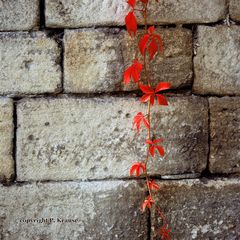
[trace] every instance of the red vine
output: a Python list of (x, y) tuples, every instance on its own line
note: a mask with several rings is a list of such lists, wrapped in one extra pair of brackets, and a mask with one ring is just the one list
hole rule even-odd
[[(154, 26), (147, 26), (149, 0), (128, 0), (127, 2), (131, 9), (128, 13), (125, 18), (126, 27), (129, 34), (133, 41), (137, 43), (136, 53), (138, 49), (143, 57), (141, 61), (135, 57), (132, 62), (132, 63), (124, 72), (124, 83), (127, 84), (132, 80), (138, 85), (143, 94), (139, 101), (143, 103), (148, 103), (147, 112), (146, 114), (140, 112), (133, 118), (133, 125), (139, 133), (142, 122), (147, 129), (148, 133), (145, 143), (147, 147), (147, 151), (145, 161), (139, 162), (135, 162), (130, 169), (130, 176), (134, 175), (138, 177), (142, 175), (145, 177), (146, 184), (148, 191), (148, 197), (142, 202), (142, 209), (143, 213), (147, 209), (151, 210), (154, 206), (162, 222), (162, 224), (158, 232), (162, 240), (169, 240), (171, 229), (170, 229), (166, 218), (164, 214), (154, 198), (153, 191), (157, 191), (161, 188), (156, 184), (155, 180), (150, 179), (148, 172), (148, 165), (150, 157), (155, 157), (155, 152), (157, 152), (160, 157), (164, 157), (164, 149), (161, 145), (164, 139), (160, 138), (156, 139), (153, 136), (151, 124), (151, 108), (154, 104), (156, 98), (159, 105), (166, 106), (168, 105), (167, 99), (160, 92), (168, 89), (172, 86), (167, 82), (160, 82), (153, 88), (149, 70), (149, 66), (156, 56), (158, 52), (162, 54), (163, 52), (163, 44), (161, 36), (155, 32)], [(136, 10), (142, 14), (144, 21), (144, 35), (141, 37), (139, 43), (137, 37), (137, 20), (135, 14)], [(144, 77), (147, 83), (145, 86), (141, 77), (142, 72), (144, 72)], [(137, 9), (136, 5), (141, 5)]]

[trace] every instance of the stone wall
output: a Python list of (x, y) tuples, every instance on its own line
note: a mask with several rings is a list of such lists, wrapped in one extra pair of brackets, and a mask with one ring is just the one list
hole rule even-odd
[[(0, 240), (64, 240), (68, 239), (95, 240), (138, 240), (157, 240), (159, 220), (155, 212), (142, 214), (139, 207), (147, 194), (143, 182), (129, 178), (130, 165), (143, 156), (146, 147), (141, 144), (145, 138), (146, 131), (137, 136), (131, 125), (134, 115), (146, 107), (138, 102), (139, 93), (133, 85), (127, 87), (122, 84), (122, 72), (135, 54), (124, 26), (124, 17), (128, 9), (125, 0), (0, 0), (0, 189)], [(173, 230), (173, 239), (181, 240), (196, 239), (240, 239), (240, 31), (240, 0), (161, 0), (158, 4), (153, 1), (149, 24), (155, 24), (164, 41), (165, 51), (151, 66), (155, 80), (171, 82), (173, 87), (167, 94), (170, 104), (168, 108), (153, 107), (154, 129), (165, 138), (166, 155), (164, 159), (156, 159), (150, 166), (150, 175), (157, 180), (161, 188), (159, 195), (160, 202)]]

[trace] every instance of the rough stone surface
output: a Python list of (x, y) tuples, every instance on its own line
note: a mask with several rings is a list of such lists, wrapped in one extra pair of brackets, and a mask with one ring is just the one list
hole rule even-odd
[(0, 0), (0, 31), (28, 30), (35, 29), (36, 29), (39, 24), (39, 0)]
[(14, 174), (14, 164), (12, 156), (13, 128), (13, 104), (12, 100), (4, 98), (0, 98), (0, 181), (6, 182), (7, 181), (11, 180)]
[[(98, 240), (128, 239), (139, 240), (145, 240), (147, 237), (147, 214), (143, 215), (139, 209), (139, 205), (145, 196), (145, 192), (134, 182), (130, 183), (118, 181), (112, 182), (73, 183), (54, 183), (18, 185), (7, 187), (0, 186), (0, 235), (2, 240), (19, 240), (56, 239), (60, 240), (69, 239), (75, 240), (79, 239)], [(35, 222), (26, 222), (31, 220), (35, 220)]]
[[(98, 0), (94, 1), (88, 0), (84, 1), (80, 0), (46, 0), (46, 25), (49, 27), (58, 27), (74, 28), (92, 26), (101, 26), (105, 25), (109, 26), (124, 25), (124, 19), (129, 9), (127, 3), (121, 0), (103, 0), (105, 1)], [(161, 1), (158, 3), (152, 0), (149, 19), (149, 24), (182, 23), (204, 23), (215, 22), (226, 17), (227, 7), (226, 0), (182, 0), (178, 1), (174, 0), (169, 0), (167, 1)]]
[(240, 1), (238, 0), (230, 0), (229, 7), (230, 14), (230, 18), (233, 20), (240, 21)]
[(195, 78), (193, 88), (194, 92), (202, 94), (232, 95), (240, 95), (240, 69), (239, 65), (240, 55), (240, 43), (239, 39), (240, 33), (240, 26), (230, 26), (232, 27), (224, 26), (211, 27), (207, 26), (198, 26), (198, 42), (199, 46), (196, 57), (194, 58), (195, 74)]
[(26, 33), (0, 33), (0, 49), (1, 53), (0, 58), (1, 63), (0, 68), (0, 94), (7, 95), (35, 94), (40, 93), (53, 92), (57, 92), (61, 85), (61, 72), (59, 63), (60, 57), (60, 50), (56, 42), (52, 39), (47, 37), (44, 33), (40, 32)]
[(240, 97), (225, 97), (223, 98), (209, 98), (210, 106), (210, 110), (211, 118), (210, 116), (211, 136), (211, 141), (210, 162), (209, 166), (212, 173), (240, 173)]
[[(133, 90), (139, 87), (135, 84), (126, 87), (123, 83), (123, 72), (131, 63), (135, 56), (135, 49), (129, 36), (125, 31), (118, 29), (82, 29), (80, 30), (66, 30), (64, 40), (65, 47), (64, 64), (64, 90), (67, 92), (105, 92), (123, 90)], [(185, 87), (191, 84), (192, 80), (192, 32), (186, 29), (176, 28), (164, 29), (158, 28), (157, 31), (163, 38), (165, 49), (164, 55), (160, 55), (156, 57), (156, 61), (152, 65), (153, 78), (157, 83), (160, 81), (168, 81), (172, 83), (173, 88)]]
[[(109, 97), (107, 98), (79, 99), (71, 98), (45, 99), (26, 99), (19, 102), (17, 108), (18, 119), (17, 138), (17, 177), (19, 181), (32, 180), (60, 180), (83, 179), (121, 178), (129, 177), (129, 168), (135, 162), (143, 159), (146, 153), (146, 147), (145, 143), (147, 133), (145, 129), (138, 135), (132, 128), (132, 119), (139, 111), (146, 112), (147, 106), (139, 103), (138, 99), (132, 98)], [(208, 150), (208, 114), (207, 101), (199, 97), (169, 97), (170, 107), (155, 106), (152, 110), (153, 118), (152, 125), (157, 137), (164, 137), (166, 154), (164, 158), (156, 157), (150, 166), (150, 175), (165, 175), (200, 172), (206, 167)]]
[[(160, 201), (160, 205), (168, 220), (173, 233), (171, 239), (179, 240), (180, 239), (192, 239), (199, 240), (208, 239), (217, 240), (222, 239), (231, 240), (240, 238), (240, 220), (239, 216), (240, 208), (240, 179), (219, 179), (215, 181), (214, 180), (203, 182), (195, 180), (159, 182), (160, 188), (159, 197)], [(158, 216), (155, 211), (152, 216), (152, 240), (160, 239), (155, 235), (160, 226), (160, 221), (158, 224)]]

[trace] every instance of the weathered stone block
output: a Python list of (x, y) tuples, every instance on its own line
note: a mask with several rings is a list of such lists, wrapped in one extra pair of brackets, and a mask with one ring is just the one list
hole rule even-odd
[(0, 181), (7, 182), (13, 178), (14, 174), (14, 164), (12, 156), (13, 140), (13, 104), (12, 100), (4, 98), (0, 98)]
[[(78, 0), (46, 0), (46, 25), (49, 27), (61, 27), (73, 28), (93, 26), (111, 26), (124, 25), (124, 19), (127, 13), (130, 9), (126, 1), (118, 0), (93, 1), (89, 0), (84, 1)], [(174, 0), (169, 0), (167, 1), (160, 1), (160, 4), (153, 1), (151, 3), (149, 20), (149, 24), (183, 23), (204, 23), (215, 22), (225, 17), (227, 12), (227, 7), (226, 0), (182, 0), (178, 1)], [(142, 17), (139, 22), (143, 23)]]
[[(133, 162), (143, 160), (146, 154), (146, 147), (145, 143), (147, 132), (144, 128), (139, 136), (132, 128), (132, 119), (139, 111), (146, 112), (147, 106), (139, 103), (136, 98), (110, 98), (79, 99), (71, 98), (45, 99), (26, 99), (19, 102), (17, 108), (18, 119), (17, 138), (17, 177), (19, 181), (38, 180), (51, 180), (93, 179), (116, 178), (122, 178), (129, 177), (129, 169)], [(152, 125), (156, 136), (165, 138), (166, 155), (164, 159), (156, 157), (150, 165), (150, 175), (164, 175), (201, 172), (206, 167), (208, 150), (208, 109), (206, 100), (199, 97), (169, 97), (170, 106), (166, 108), (155, 106), (152, 110), (153, 118)]]
[(210, 116), (211, 135), (211, 139), (210, 162), (209, 166), (212, 173), (235, 173), (240, 172), (240, 97), (226, 97), (222, 98), (209, 98), (210, 106), (210, 110), (211, 118)]
[[(160, 186), (160, 192), (156, 199), (160, 199), (160, 205), (168, 220), (173, 233), (171, 239), (194, 239), (198, 240), (207, 239), (211, 239), (215, 240), (222, 239), (239, 239), (240, 235), (240, 220), (239, 216), (240, 208), (240, 179), (219, 180), (211, 180), (202, 182), (198, 180), (172, 181), (157, 182)], [(157, 233), (161, 225), (160, 224), (158, 214), (153, 210), (152, 219), (152, 240), (160, 239)]]
[[(135, 84), (126, 87), (123, 83), (123, 73), (127, 66), (131, 65), (132, 61), (135, 57), (135, 49), (132, 41), (128, 34), (124, 31), (119, 29), (82, 29), (80, 30), (69, 30), (65, 31), (64, 44), (65, 44), (64, 67), (64, 88), (66, 92), (106, 92), (122, 90), (133, 90), (139, 87)], [(157, 31), (163, 38), (165, 49), (164, 55), (158, 55), (151, 66), (153, 77), (157, 83), (160, 81), (167, 81), (171, 82), (174, 88), (184, 87), (190, 85), (192, 81), (192, 32), (186, 29), (175, 29), (177, 28), (164, 29), (158, 28)]]
[(15, 95), (32, 94), (56, 92), (61, 85), (61, 72), (59, 63), (60, 57), (60, 50), (57, 43), (52, 39), (47, 37), (46, 34), (39, 32), (35, 32), (31, 33), (0, 33), (0, 40), (1, 61), (0, 70), (0, 94), (7, 95)]
[(54, 183), (18, 185), (7, 187), (0, 186), (0, 233), (1, 239), (14, 240), (25, 239), (23, 240), (42, 239), (70, 239), (74, 240), (83, 239), (93, 240), (97, 239), (102, 240), (124, 239), (143, 240), (147, 239), (147, 214), (142, 214), (139, 206), (144, 199), (145, 195), (145, 191), (134, 182), (112, 181), (114, 182), (68, 183)]
[(230, 18), (233, 20), (240, 21), (240, 1), (238, 0), (230, 0), (229, 7), (230, 14)]
[(198, 42), (199, 46), (196, 57), (194, 59), (195, 74), (195, 78), (194, 82), (193, 89), (195, 93), (206, 94), (229, 95), (240, 95), (240, 69), (239, 65), (240, 53), (239, 43), (240, 27), (238, 26), (233, 26), (229, 27), (225, 26), (210, 27), (206, 26), (198, 26)]
[(39, 0), (0, 0), (0, 31), (28, 30), (35, 29), (36, 29), (39, 24)]

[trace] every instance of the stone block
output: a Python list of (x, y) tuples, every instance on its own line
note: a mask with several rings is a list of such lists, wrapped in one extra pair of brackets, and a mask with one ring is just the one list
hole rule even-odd
[[(108, 0), (102, 1), (98, 0), (94, 1), (88, 0), (84, 1), (80, 0), (46, 0), (46, 9), (45, 13), (46, 17), (46, 24), (48, 27), (63, 28), (74, 28), (94, 26), (113, 26), (124, 25), (124, 18), (130, 9), (126, 1), (118, 0)], [(181, 0), (170, 0), (166, 1), (161, 1), (158, 3), (152, 1), (149, 9), (150, 15), (148, 24), (168, 24), (175, 23), (179, 24), (188, 23), (205, 23), (216, 22), (226, 17), (227, 11), (227, 4), (226, 0)], [(139, 22), (143, 25), (143, 19), (139, 17)]]
[(225, 97), (221, 98), (209, 98), (210, 106), (210, 125), (211, 139), (210, 160), (209, 168), (212, 173), (240, 173), (240, 97)]
[[(86, 93), (91, 92), (107, 92), (124, 90), (128, 91), (135, 90), (139, 87), (135, 83), (124, 87), (123, 80), (123, 73), (126, 68), (131, 65), (134, 58), (136, 50), (132, 41), (128, 34), (124, 31), (119, 29), (82, 29), (80, 30), (66, 30), (64, 38), (65, 51), (64, 60), (64, 90), (67, 92), (73, 92), (75, 93), (82, 92)], [(172, 88), (179, 88), (189, 86), (192, 81), (192, 32), (186, 29), (177, 29), (173, 28), (167, 29), (158, 28), (157, 32), (162, 36), (165, 49), (164, 55), (158, 55), (151, 65), (152, 77), (155, 83), (162, 81), (168, 81), (172, 84)]]
[(0, 48), (1, 54), (0, 77), (0, 95), (8, 95), (15, 96), (27, 94), (53, 93), (58, 92), (61, 87), (61, 80), (60, 57), (60, 49), (56, 41), (48, 37), (45, 33), (39, 32), (25, 33), (27, 32), (21, 32), (17, 33), (0, 33)]
[[(144, 160), (147, 151), (145, 141), (148, 135), (145, 128), (139, 135), (132, 128), (133, 117), (140, 111), (147, 112), (147, 106), (139, 103), (135, 98), (107, 97), (103, 98), (79, 99), (75, 98), (37, 99), (26, 99), (19, 102), (17, 108), (18, 119), (17, 138), (17, 177), (19, 181), (93, 179), (116, 178), (129, 178), (129, 170), (133, 162)], [(169, 97), (170, 106), (164, 108), (156, 105), (152, 110), (153, 117), (152, 124), (155, 136), (165, 138), (164, 146), (166, 151), (164, 159), (156, 157), (149, 166), (151, 175), (165, 175), (189, 173), (199, 173), (206, 168), (208, 149), (208, 105), (205, 99), (198, 97)]]
[(2, 240), (20, 240), (18, 239), (31, 240), (44, 239), (48, 240), (53, 239), (63, 240), (68, 238), (72, 240), (86, 239), (91, 240), (107, 240), (122, 239), (145, 240), (147, 237), (147, 214), (142, 214), (139, 206), (144, 199), (145, 195), (145, 191), (135, 182), (109, 181), (103, 182), (79, 183), (73, 182), (51, 183), (15, 185), (8, 187), (0, 186), (0, 235)]
[[(211, 239), (215, 240), (220, 239), (238, 239), (240, 235), (240, 220), (239, 216), (240, 208), (240, 183), (239, 179), (219, 179), (215, 180), (207, 180), (203, 181), (199, 180), (191, 180), (171, 181), (157, 182), (160, 186), (160, 192), (156, 197), (162, 210), (165, 214), (168, 220), (170, 228), (172, 228), (172, 234), (171, 239), (177, 240), (180, 239), (193, 239), (198, 240), (207, 239)], [(152, 240), (161, 239), (157, 234), (161, 225), (157, 212), (153, 210), (151, 219), (152, 225)]]
[(13, 128), (14, 130), (13, 123), (13, 101), (10, 99), (4, 98), (0, 98), (0, 182), (9, 182), (14, 176), (14, 171), (13, 150), (13, 135), (14, 137)]
[(38, 27), (40, 18), (39, 9), (40, 5), (39, 0), (0, 0), (0, 31), (9, 31), (30, 30), (35, 29)]
[(195, 77), (194, 82), (193, 89), (195, 93), (204, 94), (227, 95), (240, 95), (240, 69), (239, 65), (240, 53), (239, 43), (240, 27), (231, 25), (230, 27), (226, 26), (218, 26), (214, 27), (204, 26), (198, 26), (198, 41), (199, 47), (197, 50), (197, 54), (194, 60)]

